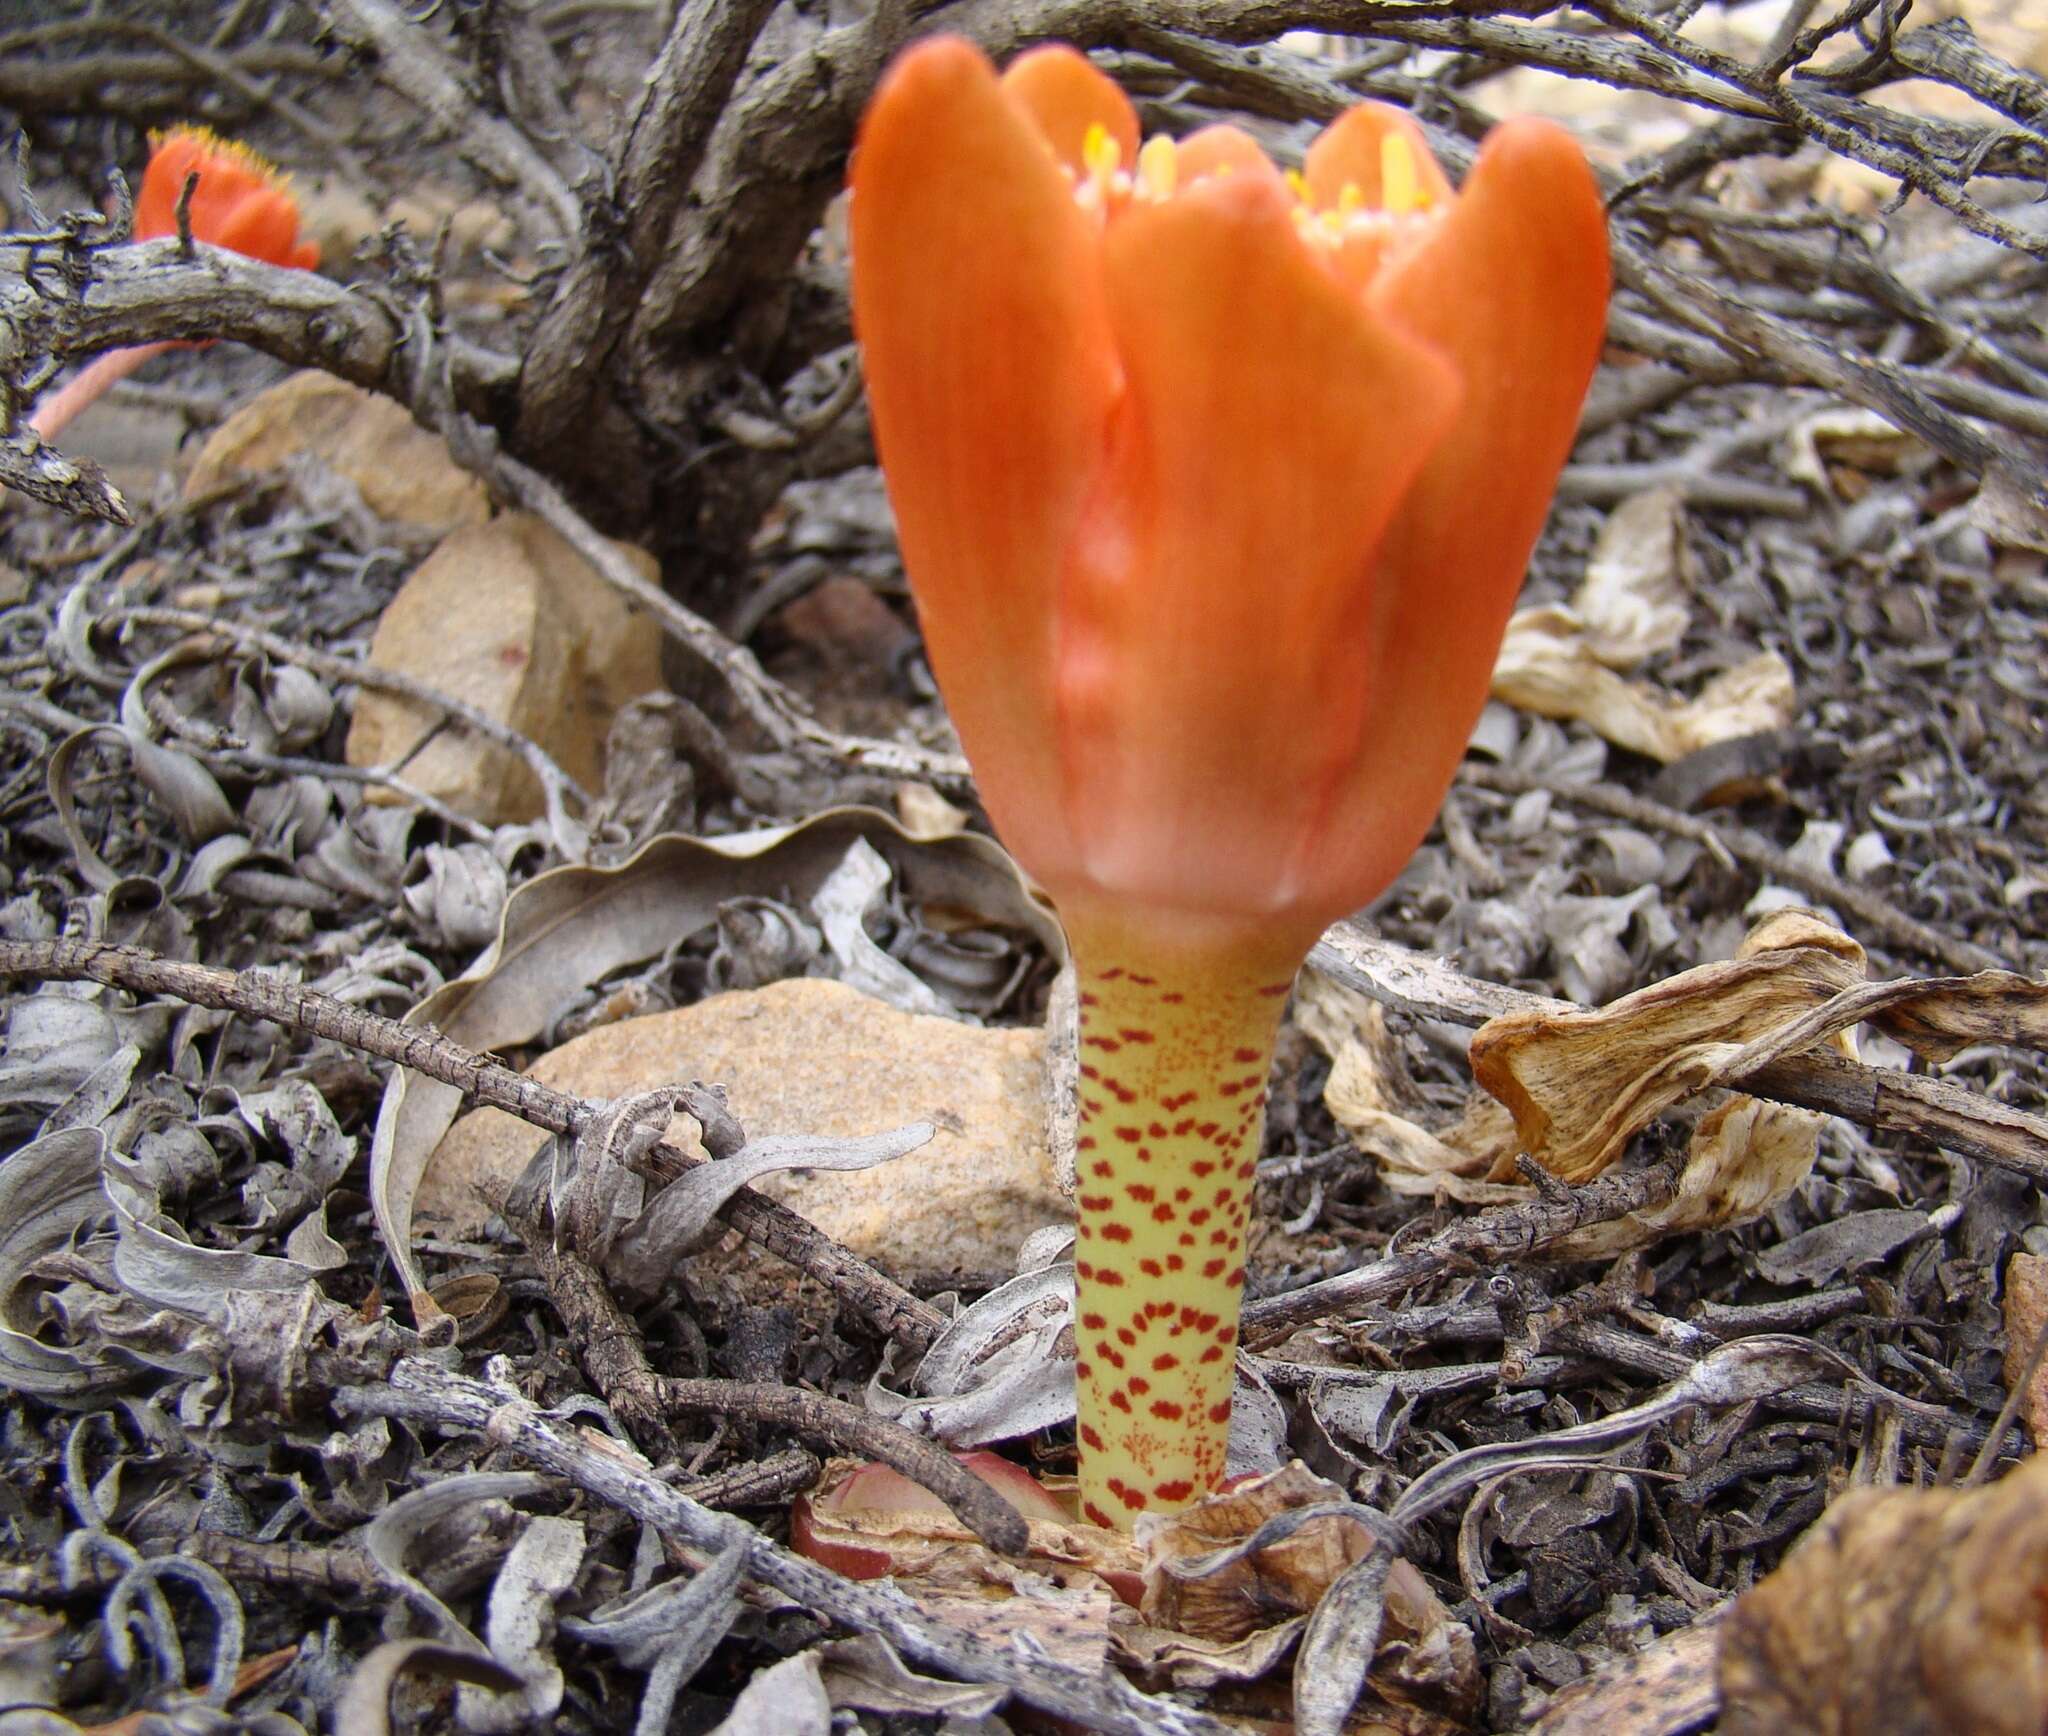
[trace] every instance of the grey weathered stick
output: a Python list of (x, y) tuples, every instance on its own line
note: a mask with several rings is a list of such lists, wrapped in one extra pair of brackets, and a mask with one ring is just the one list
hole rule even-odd
[[(391, 1020), (265, 972), (234, 972), (162, 959), (143, 950), (90, 941), (0, 942), (0, 975), (92, 981), (138, 993), (166, 995), (197, 1005), (249, 1014), (405, 1065), (551, 1132), (575, 1135), (599, 1110), (474, 1053), (433, 1030)], [(722, 1207), (719, 1216), (759, 1244), (811, 1275), (863, 1316), (877, 1331), (921, 1352), (945, 1326), (945, 1316), (779, 1203), (744, 1188)], [(687, 1165), (694, 1159), (663, 1145), (666, 1161)]]
[(400, 1416), (414, 1425), (478, 1433), (590, 1495), (703, 1550), (743, 1549), (747, 1575), (852, 1631), (880, 1633), (908, 1660), (965, 1681), (999, 1684), (1033, 1707), (1108, 1736), (1228, 1736), (1233, 1727), (1170, 1700), (1138, 1694), (1113, 1673), (1084, 1671), (986, 1640), (925, 1615), (893, 1586), (857, 1584), (780, 1548), (739, 1520), (712, 1513), (626, 1458), (588, 1443), (573, 1425), (546, 1416), (529, 1400), (411, 1358), (395, 1367), (389, 1385), (341, 1389), (331, 1399), (339, 1414)]

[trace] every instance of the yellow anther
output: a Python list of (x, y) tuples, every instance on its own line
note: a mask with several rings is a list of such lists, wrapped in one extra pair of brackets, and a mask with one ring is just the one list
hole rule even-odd
[(1362, 210), (1365, 202), (1362, 188), (1355, 182), (1346, 182), (1340, 192), (1337, 209), (1340, 214), (1348, 217)]
[(1285, 182), (1290, 191), (1301, 205), (1308, 206), (1312, 204), (1312, 193), (1306, 177), (1297, 169), (1289, 168), (1284, 173)]
[(1412, 146), (1405, 136), (1397, 132), (1389, 132), (1381, 138), (1381, 209), (1391, 215), (1405, 215), (1427, 205), (1427, 197), (1422, 187)]
[(1106, 182), (1116, 174), (1121, 162), (1121, 147), (1101, 122), (1089, 124), (1084, 136), (1082, 155), (1084, 165), (1090, 177), (1098, 181)]
[(1164, 135), (1155, 135), (1144, 143), (1137, 156), (1137, 181), (1144, 196), (1159, 200), (1170, 198), (1175, 193), (1177, 182), (1177, 146), (1172, 139)]

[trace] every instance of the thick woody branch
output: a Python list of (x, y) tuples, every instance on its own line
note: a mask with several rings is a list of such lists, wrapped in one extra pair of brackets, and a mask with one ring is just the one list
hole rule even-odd
[(646, 79), (607, 203), (609, 234), (592, 229), (532, 336), (521, 381), (518, 433), (529, 450), (559, 436), (594, 393), (663, 249), (668, 228), (687, 193), (752, 42), (777, 0), (690, 0), (678, 8), (667, 39)]
[[(407, 324), (386, 302), (314, 273), (273, 266), (225, 250), (198, 246), (187, 256), (175, 238), (91, 250), (82, 289), (74, 293), (52, 261), (30, 260), (27, 279), (0, 285), (0, 364), (12, 371), (36, 356), (68, 359), (125, 346), (170, 340), (242, 341), (295, 365), (316, 367), (414, 407), (416, 370)], [(513, 384), (518, 360), (452, 339), (444, 347), (448, 385), (456, 403), (473, 415), (489, 418), (495, 395)]]
[(325, 10), (339, 36), (374, 56), (378, 78), (419, 107), (431, 126), (493, 180), (521, 192), (548, 216), (558, 238), (575, 237), (583, 225), (579, 200), (552, 167), (517, 129), (483, 110), (430, 34), (385, 0), (328, 0)]

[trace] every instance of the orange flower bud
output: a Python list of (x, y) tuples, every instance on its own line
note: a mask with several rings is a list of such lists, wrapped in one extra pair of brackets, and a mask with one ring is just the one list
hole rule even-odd
[[(298, 239), (300, 209), (283, 176), (261, 154), (200, 127), (185, 126), (152, 135), (152, 150), (135, 203), (133, 237), (141, 241), (177, 234), (177, 205), (189, 176), (199, 176), (187, 209), (192, 238), (280, 266), (309, 270), (318, 266), (318, 242)], [(29, 423), (40, 439), (51, 440), (116, 383), (159, 354), (184, 346), (174, 340), (115, 349), (95, 359), (38, 406)]]
[(1308, 935), (1384, 890), (1428, 829), (1487, 692), (1490, 670), (1602, 342), (1609, 276), (1602, 201), (1579, 147), (1558, 126), (1527, 118), (1494, 129), (1462, 190), (1453, 192), (1406, 113), (1374, 103), (1350, 111), (1320, 136), (1302, 174), (1283, 176), (1246, 135), (1225, 126), (1139, 148), (1133, 110), (1113, 82), (1063, 46), (1027, 53), (999, 79), (975, 48), (943, 37), (916, 45), (888, 73), (862, 129), (852, 175), (853, 302), (881, 456), (933, 666), (1001, 836), (1050, 891), (1269, 921)]

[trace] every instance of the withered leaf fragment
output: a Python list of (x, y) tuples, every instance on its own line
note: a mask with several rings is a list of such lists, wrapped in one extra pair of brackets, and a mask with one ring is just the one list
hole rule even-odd
[(2041, 1617), (2048, 1594), (2048, 1460), (2035, 1457), (1995, 1485), (1978, 1489), (1856, 1490), (1832, 1505), (1778, 1570), (1737, 1601), (1727, 1621), (1720, 1655), (1721, 1736), (1769, 1736), (1794, 1730), (1813, 1736), (2037, 1736), (2048, 1724), (2048, 1633)]

